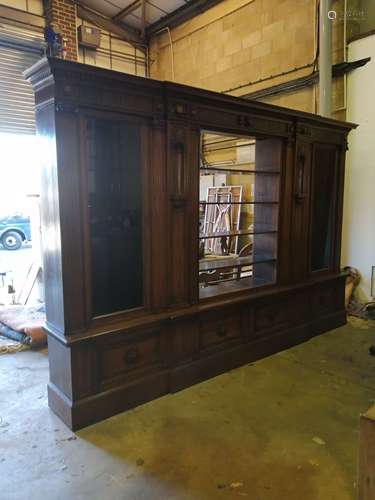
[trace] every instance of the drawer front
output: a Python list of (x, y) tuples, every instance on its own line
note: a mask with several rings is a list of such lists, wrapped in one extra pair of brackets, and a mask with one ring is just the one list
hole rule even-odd
[(156, 331), (137, 333), (122, 335), (122, 339), (106, 345), (98, 347), (99, 362), (101, 377), (102, 381), (133, 372), (137, 373), (141, 371), (151, 371), (155, 370), (160, 366), (162, 358), (161, 353), (161, 332), (157, 329)]
[(231, 311), (226, 313), (220, 312), (207, 314), (202, 316), (199, 321), (200, 347), (203, 350), (207, 349), (224, 347), (229, 343), (241, 339), (242, 331), (242, 311), (240, 310)]
[(255, 336), (264, 334), (287, 326), (288, 320), (288, 303), (286, 300), (282, 300), (282, 301), (260, 305), (256, 307), (255, 312), (255, 317), (254, 326)]
[(328, 314), (337, 310), (337, 306), (340, 290), (331, 285), (327, 286), (321, 287), (312, 290), (311, 301), (312, 312), (314, 316), (324, 314)]

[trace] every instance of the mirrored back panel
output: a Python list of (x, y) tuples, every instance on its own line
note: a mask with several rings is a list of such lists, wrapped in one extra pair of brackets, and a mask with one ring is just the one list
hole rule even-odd
[(282, 160), (282, 140), (277, 138), (259, 138), (206, 131), (201, 131), (200, 163), (199, 228), (199, 295), (201, 299), (239, 290), (276, 283), (278, 227), (280, 191), (280, 176)]

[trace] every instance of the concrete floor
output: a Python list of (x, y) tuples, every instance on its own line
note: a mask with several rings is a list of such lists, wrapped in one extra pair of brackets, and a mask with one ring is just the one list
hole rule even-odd
[(123, 500), (199, 500), (247, 498), (251, 500), (353, 500), (356, 494), (356, 469), (359, 414), (367, 409), (375, 395), (375, 358), (368, 356), (368, 346), (375, 341), (375, 327), (359, 320), (288, 351), (240, 368), (174, 395), (167, 396), (73, 434), (48, 409), (46, 397), (48, 366), (46, 354), (27, 351), (0, 356), (0, 500), (71, 500), (76, 499)]

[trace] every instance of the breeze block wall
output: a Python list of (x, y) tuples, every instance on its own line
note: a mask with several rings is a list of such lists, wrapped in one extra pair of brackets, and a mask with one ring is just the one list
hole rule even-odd
[(51, 25), (55, 31), (61, 34), (67, 41), (67, 46), (66, 59), (76, 61), (77, 59), (77, 42), (76, 19), (77, 14), (75, 3), (71, 0), (45, 0), (44, 5), (45, 13), (47, 24)]
[[(317, 0), (224, 0), (205, 12), (172, 29), (169, 36), (166, 30), (150, 39), (150, 69), (151, 77), (163, 80), (172, 80), (181, 83), (238, 96), (268, 88), (301, 77), (309, 75), (313, 71), (317, 45)], [(262, 101), (304, 111), (317, 112), (318, 86), (310, 86), (303, 89), (261, 99)], [(333, 24), (333, 63), (343, 61), (343, 26), (342, 15), (344, 0), (333, 0), (331, 8), (337, 10), (337, 19)], [(333, 115), (337, 118), (344, 117), (336, 113), (336, 109), (342, 109), (343, 103), (342, 79), (335, 79), (333, 83)]]

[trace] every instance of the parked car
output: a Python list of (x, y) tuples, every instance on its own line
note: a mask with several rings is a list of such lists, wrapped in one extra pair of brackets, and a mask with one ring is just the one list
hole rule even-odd
[(1, 217), (0, 220), (0, 241), (5, 250), (17, 250), (21, 248), (23, 241), (31, 241), (30, 219), (29, 217), (20, 215), (9, 215), (11, 216)]

